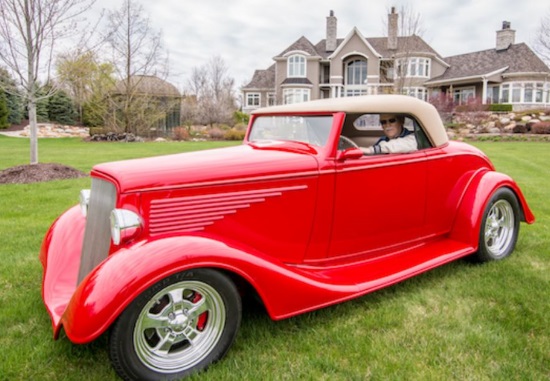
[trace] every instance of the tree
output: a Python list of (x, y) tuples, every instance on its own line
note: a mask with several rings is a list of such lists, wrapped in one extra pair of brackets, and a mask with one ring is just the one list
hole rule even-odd
[(158, 99), (143, 91), (147, 77), (156, 77), (162, 79), (167, 78), (167, 59), (161, 43), (161, 32), (156, 32), (150, 27), (149, 18), (143, 14), (143, 7), (133, 0), (125, 0), (122, 6), (117, 10), (108, 13), (109, 27), (107, 31), (106, 40), (111, 49), (113, 66), (116, 75), (120, 80), (109, 96), (110, 106), (109, 116), (106, 120), (107, 127), (114, 130), (121, 130), (125, 132), (140, 133), (155, 127), (169, 109), (173, 108), (172, 102), (157, 102)]
[(91, 7), (95, 0), (0, 0), (0, 58), (17, 78), (22, 88), (22, 95), (28, 108), (30, 128), (30, 164), (38, 164), (37, 118), (36, 111), (37, 103), (41, 97), (47, 98), (54, 94), (55, 88), (41, 96), (38, 95), (38, 82), (40, 76), (47, 76), (46, 83), (49, 82), (50, 71), (55, 45), (59, 40), (72, 34), (76, 29), (76, 18)]
[(89, 75), (90, 81), (89, 86), (90, 94), (85, 96), (87, 100), (82, 105), (82, 112), (81, 121), (86, 126), (92, 127), (105, 126), (106, 124), (105, 119), (109, 112), (109, 105), (110, 101), (109, 96), (112, 92), (115, 86), (115, 80), (113, 75), (114, 71), (113, 65), (109, 63), (96, 64), (96, 65), (93, 71)]
[(549, 66), (550, 64), (550, 9), (546, 14), (541, 20), (541, 23), (539, 27), (534, 46), (536, 51)]
[(9, 111), (8, 120), (8, 124), (20, 124), (23, 118), (23, 107), (19, 90), (18, 90), (15, 82), (6, 69), (0, 68), (0, 91), (4, 92), (6, 99), (6, 103)]
[(108, 111), (108, 95), (114, 89), (116, 80), (113, 75), (114, 69), (113, 65), (109, 63), (99, 63), (96, 52), (90, 51), (83, 52), (75, 51), (58, 56), (56, 63), (57, 71), (57, 79), (61, 86), (67, 93), (74, 102), (78, 114), (78, 118), (85, 126), (104, 126), (104, 117)]
[(64, 88), (73, 100), (78, 111), (79, 120), (83, 120), (83, 106), (91, 97), (93, 93), (93, 81), (96, 80), (99, 68), (96, 62), (95, 55), (93, 51), (80, 52), (77, 50), (57, 56), (56, 68), (58, 76), (57, 78), (62, 87)]
[[(397, 44), (395, 56), (395, 62), (393, 62), (394, 84), (394, 91), (397, 93), (403, 93), (407, 87), (415, 86), (413, 76), (408, 75), (411, 69), (411, 65), (410, 61), (414, 53), (417, 46), (416, 38), (421, 37), (424, 33), (421, 16), (420, 14), (415, 12), (413, 8), (406, 5), (400, 7), (398, 14), (399, 16), (397, 25)], [(389, 14), (395, 15), (395, 9), (393, 6)]]
[(8, 127), (10, 125), (8, 121), (9, 114), (9, 110), (7, 104), (6, 97), (4, 91), (0, 90), (0, 129), (4, 129)]
[(75, 119), (77, 115), (73, 102), (69, 96), (62, 90), (57, 92), (53, 96), (49, 98), (48, 107), (48, 118), (51, 122), (55, 122), (66, 125), (71, 125), (75, 123)]
[(233, 112), (237, 109), (235, 100), (234, 89), (234, 79), (227, 75), (227, 68), (223, 59), (219, 56), (214, 56), (205, 66), (193, 68), (191, 77), (188, 82), (188, 91), (196, 100), (196, 109), (194, 113), (197, 122), (203, 124), (212, 126), (216, 123), (230, 124), (233, 120)]

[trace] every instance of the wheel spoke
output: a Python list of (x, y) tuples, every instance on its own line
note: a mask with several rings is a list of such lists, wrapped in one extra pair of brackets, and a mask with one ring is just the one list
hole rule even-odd
[(163, 336), (160, 337), (162, 338), (155, 348), (152, 349), (152, 352), (162, 356), (166, 356), (169, 352), (173, 345), (177, 342), (176, 337), (172, 334), (167, 334)]
[(209, 302), (208, 304), (206, 298), (202, 298), (196, 303), (194, 305), (188, 312), (189, 316), (190, 319), (194, 319), (199, 317), (200, 315), (209, 310)]
[(166, 316), (162, 315), (156, 315), (148, 314), (141, 320), (140, 325), (141, 330), (145, 330), (153, 328), (154, 329), (161, 329), (165, 328), (169, 326), (168, 318)]
[(183, 298), (183, 290), (181, 289), (171, 289), (173, 290), (169, 290), (168, 294), (170, 298), (172, 306), (172, 307), (177, 304), (181, 303), (184, 299)]
[[(135, 352), (140, 362), (150, 369), (163, 374), (177, 373), (197, 366), (219, 346), (223, 336), (227, 321), (226, 309), (222, 295), (219, 290), (207, 282), (195, 279), (186, 279), (167, 285), (148, 298), (148, 302), (142, 309), (133, 329), (133, 336)], [(210, 274), (214, 274), (215, 280), (227, 286), (219, 288), (225, 293), (227, 288), (231, 290), (229, 295), (236, 296), (236, 291), (231, 283), (223, 277), (212, 271), (201, 270), (197, 273), (206, 277)]]
[(190, 325), (188, 326), (187, 326), (183, 333), (184, 336), (188, 339), (189, 343), (193, 345), (194, 343), (194, 341), (200, 333), (196, 328)]
[(497, 257), (505, 255), (513, 240), (515, 218), (511, 204), (504, 200), (497, 200), (491, 207), (486, 216), (484, 235), (485, 246), (490, 253)]

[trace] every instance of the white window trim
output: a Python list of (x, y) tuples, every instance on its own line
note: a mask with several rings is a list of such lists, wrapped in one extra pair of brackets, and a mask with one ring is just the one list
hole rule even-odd
[[(257, 107), (261, 106), (261, 93), (247, 93), (246, 96), (246, 103), (247, 107)], [(257, 99), (258, 103), (259, 104), (251, 104), (250, 100), (254, 100)]]
[[(267, 94), (267, 102), (268, 102), (267, 106), (277, 105), (276, 104), (276, 94), (272, 92), (271, 92)], [(271, 102), (272, 100), (272, 104)]]
[[(303, 78), (307, 77), (307, 57), (302, 54), (293, 54), (287, 57), (287, 78)], [(291, 68), (293, 69), (294, 73), (291, 73)], [(296, 59), (299, 59), (299, 62), (295, 62)], [(298, 70), (295, 69), (298, 68)], [(298, 71), (298, 73), (295, 72)]]
[(475, 86), (468, 86), (466, 87), (455, 87), (453, 90), (453, 95), (452, 93), (453, 99), (454, 101), (455, 97), (455, 93), (460, 92), (460, 95), (459, 104), (463, 104), (467, 102), (467, 99), (463, 99), (462, 94), (462, 92), (469, 91), (470, 89), (473, 95), (472, 96), (474, 99), (476, 96), (476, 91)]
[(306, 88), (287, 88), (283, 90), (283, 104), (288, 104), (299, 103), (311, 100), (311, 90)]
[[(430, 78), (431, 74), (431, 59), (426, 57), (410, 57), (404, 58), (397, 59), (394, 65), (396, 74), (399, 76), (403, 74), (402, 72), (401, 65), (406, 64), (406, 73), (404, 73), (404, 77), (409, 78)], [(422, 60), (424, 69), (422, 73), (419, 73), (420, 63)], [(413, 60), (416, 68), (414, 73), (411, 73), (411, 69)]]
[[(513, 104), (537, 104), (544, 105), (550, 103), (550, 87), (548, 83), (543, 81), (536, 81), (516, 81), (503, 83), (499, 85), (499, 96), (498, 103)], [(527, 85), (532, 85), (533, 99), (528, 101), (525, 97), (525, 92)], [(513, 97), (513, 92), (514, 88), (519, 89), (519, 100), (515, 101)], [(507, 99), (503, 99), (503, 91), (505, 87), (508, 89), (508, 95)], [(541, 101), (536, 101), (536, 96), (537, 90), (541, 92)]]
[(408, 95), (422, 100), (427, 101), (428, 99), (428, 89), (424, 87), (418, 86), (414, 87), (404, 87), (403, 89), (403, 93), (404, 95)]
[[(354, 60), (349, 60), (345, 65), (345, 82), (346, 86), (350, 87), (353, 86), (365, 86), (368, 79), (368, 61), (364, 59), (352, 59)], [(349, 68), (351, 64), (355, 63), (358, 62), (364, 63), (365, 74), (365, 78), (364, 83), (356, 84), (358, 83), (350, 83), (349, 72)]]

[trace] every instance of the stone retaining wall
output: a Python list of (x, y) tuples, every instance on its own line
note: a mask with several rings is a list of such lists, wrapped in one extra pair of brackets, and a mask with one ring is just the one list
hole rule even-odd
[[(40, 138), (49, 138), (72, 137), (83, 137), (81, 138), (89, 137), (89, 128), (84, 127), (66, 126), (60, 125), (39, 123), (37, 126), (38, 127), (37, 136)], [(26, 137), (30, 137), (30, 127), (26, 126), (19, 134), (19, 136)]]

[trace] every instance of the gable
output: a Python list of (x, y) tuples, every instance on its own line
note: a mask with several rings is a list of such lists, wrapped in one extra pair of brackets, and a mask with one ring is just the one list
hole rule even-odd
[(355, 26), (345, 39), (339, 44), (337, 48), (328, 58), (331, 59), (338, 58), (342, 58), (348, 56), (353, 52), (361, 52), (363, 56), (370, 58), (381, 58), (381, 56), (363, 36)]

